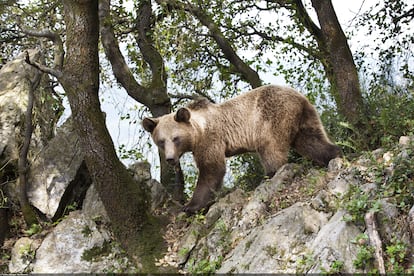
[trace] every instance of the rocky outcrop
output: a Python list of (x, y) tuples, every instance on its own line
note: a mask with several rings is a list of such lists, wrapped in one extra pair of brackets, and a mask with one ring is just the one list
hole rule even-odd
[[(51, 229), (44, 229), (41, 233), (19, 239), (13, 247), (11, 260), (9, 264), (9, 271), (13, 273), (116, 273), (132, 273), (140, 271), (135, 264), (130, 261), (114, 238), (110, 230), (110, 222), (105, 210), (93, 183), (87, 191), (80, 210), (73, 211), (63, 218)], [(160, 206), (165, 203), (159, 198), (166, 198), (166, 192), (161, 187), (162, 185), (150, 177), (150, 168), (148, 163), (136, 163), (129, 168), (138, 183), (149, 185), (157, 193), (153, 195), (153, 206)]]
[(33, 161), (30, 168), (29, 180), (31, 184), (28, 191), (28, 196), (31, 204), (49, 218), (55, 220), (61, 216), (66, 206), (75, 204), (81, 206), (87, 190), (92, 181), (90, 177), (84, 161), (84, 156), (79, 144), (79, 139), (73, 126), (69, 119), (63, 126), (59, 128), (56, 135), (48, 144), (36, 157)]
[[(28, 92), (31, 87), (39, 83), (35, 92), (34, 111), (35, 114), (34, 119), (35, 128), (31, 143), (32, 153), (32, 157), (38, 149), (42, 148), (53, 135), (56, 122), (59, 118), (56, 113), (59, 113), (62, 108), (61, 102), (52, 96), (53, 92), (47, 75), (43, 74), (38, 70), (25, 62), (26, 53), (22, 53), (14, 60), (4, 65), (0, 71), (0, 162), (12, 162), (18, 158), (18, 150), (22, 139), (22, 135), (24, 127), (24, 116), (26, 112), (28, 100)], [(39, 62), (43, 59), (40, 50), (26, 50), (31, 60)]]
[[(360, 273), (375, 270), (375, 245), (365, 232), (364, 213), (374, 209), (378, 234), (383, 242), (383, 259), (387, 265), (387, 271), (408, 271), (413, 262), (411, 245), (414, 241), (413, 222), (413, 208), (409, 211), (392, 197), (396, 185), (405, 177), (413, 179), (414, 171), (413, 163), (414, 157), (411, 147), (414, 139), (402, 139), (403, 143), (392, 152), (381, 150), (374, 151), (371, 158), (364, 157), (350, 164), (346, 164), (340, 159), (332, 160), (327, 171), (313, 169), (309, 170), (300, 165), (288, 164), (282, 167), (272, 179), (263, 182), (253, 192), (247, 193), (237, 189), (222, 198), (212, 206), (205, 216), (196, 216), (189, 224), (182, 218), (176, 219), (170, 226), (166, 234), (170, 249), (164, 257), (158, 261), (158, 265), (171, 265), (180, 268), (182, 272), (250, 273)], [(414, 185), (405, 186), (407, 192), (403, 202), (413, 202), (409, 190), (414, 191)], [(396, 265), (393, 250), (397, 250), (403, 257)], [(398, 176), (398, 166), (402, 171), (402, 177)], [(384, 185), (391, 185), (387, 189)], [(388, 198), (381, 197), (388, 194)], [(383, 185), (380, 190), (378, 185)]]

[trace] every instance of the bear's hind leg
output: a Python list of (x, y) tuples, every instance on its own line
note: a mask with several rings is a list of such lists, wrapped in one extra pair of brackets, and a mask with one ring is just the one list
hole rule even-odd
[(274, 176), (278, 169), (287, 162), (288, 151), (286, 150), (281, 150), (280, 148), (276, 147), (264, 147), (260, 149), (259, 148), (258, 152), (260, 159), (265, 171), (265, 175), (270, 178)]

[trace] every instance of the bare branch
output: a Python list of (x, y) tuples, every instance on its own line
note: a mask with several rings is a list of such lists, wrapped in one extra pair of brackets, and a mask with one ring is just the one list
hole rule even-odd
[(22, 31), (24, 33), (29, 36), (46, 38), (51, 41), (53, 42), (54, 48), (54, 59), (53, 70), (58, 71), (62, 69), (64, 57), (64, 52), (63, 43), (61, 38), (60, 35), (47, 29), (39, 30), (35, 30), (26, 28), (20, 24), (19, 24)]
[(53, 69), (43, 65), (37, 62), (33, 61), (31, 61), (29, 55), (27, 51), (24, 53), (26, 53), (25, 62), (30, 65), (45, 73), (52, 75), (59, 79), (59, 77), (60, 79), (63, 75), (62, 71)]
[(200, 91), (197, 91), (197, 93), (189, 94), (181, 93), (177, 93), (175, 94), (169, 93), (169, 95), (171, 98), (178, 99), (179, 101), (184, 99), (195, 100), (199, 100), (203, 98), (205, 98), (209, 100), (210, 102), (215, 103), (215, 101), (208, 95)]
[(297, 16), (302, 23), (307, 29), (317, 40), (321, 40), (322, 36), (321, 30), (314, 22), (306, 10), (302, 2), (302, 0), (293, 0), (294, 4), (293, 7), (297, 14)]
[(375, 258), (377, 262), (378, 266), (378, 270), (380, 274), (385, 275), (386, 272), (385, 269), (384, 261), (382, 256), (383, 254), (382, 248), (382, 244), (377, 228), (375, 220), (375, 213), (373, 212), (367, 212), (365, 216), (365, 223), (367, 227), (368, 237), (369, 235), (370, 242), (375, 249)]

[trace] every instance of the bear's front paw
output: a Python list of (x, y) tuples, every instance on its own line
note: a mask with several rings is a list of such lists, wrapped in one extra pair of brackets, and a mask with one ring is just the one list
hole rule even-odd
[(206, 204), (199, 204), (194, 202), (190, 202), (190, 203), (183, 207), (182, 211), (186, 213), (188, 215), (193, 215), (196, 213), (201, 211), (202, 214), (206, 214), (207, 213), (209, 208), (214, 202), (213, 201)]

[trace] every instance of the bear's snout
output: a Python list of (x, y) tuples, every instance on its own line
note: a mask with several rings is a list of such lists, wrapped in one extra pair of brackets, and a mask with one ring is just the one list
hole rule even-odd
[(173, 158), (166, 158), (166, 162), (170, 165), (172, 165), (172, 166), (176, 164), (178, 162)]

